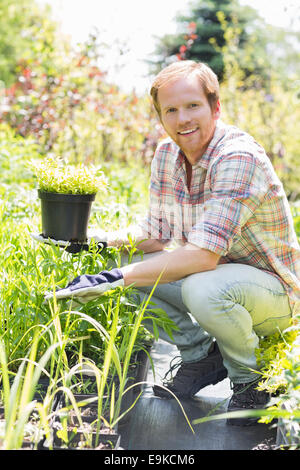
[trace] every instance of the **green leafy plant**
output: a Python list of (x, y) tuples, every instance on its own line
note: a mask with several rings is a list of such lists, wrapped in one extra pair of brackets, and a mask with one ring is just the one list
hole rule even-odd
[(66, 194), (96, 194), (100, 189), (102, 190), (106, 189), (107, 183), (103, 173), (97, 168), (92, 166), (88, 168), (82, 165), (77, 166), (66, 164), (58, 158), (49, 157), (41, 161), (35, 162), (34, 167), (34, 171), (40, 191), (51, 192)]
[(3, 389), (3, 398), (5, 422), (3, 433), (0, 437), (1, 448), (7, 450), (18, 449), (22, 447), (25, 430), (31, 415), (35, 411), (37, 411), (44, 431), (49, 439), (50, 431), (48, 418), (45, 412), (45, 408), (34, 400), (34, 394), (39, 378), (51, 356), (58, 344), (53, 344), (40, 359), (39, 362), (36, 362), (40, 331), (36, 328), (33, 343), (27, 358), (22, 359), (21, 364), (18, 368), (12, 384), (10, 380), (11, 374), (7, 360), (4, 342), (0, 340), (0, 358), (1, 374)]
[(289, 362), (288, 355), (292, 349), (298, 335), (297, 331), (293, 327), (283, 332), (279, 331), (271, 336), (260, 339), (259, 347), (256, 351), (257, 362), (260, 368), (261, 378), (259, 384), (259, 388), (273, 394), (285, 392), (287, 384), (285, 372), (289, 366)]

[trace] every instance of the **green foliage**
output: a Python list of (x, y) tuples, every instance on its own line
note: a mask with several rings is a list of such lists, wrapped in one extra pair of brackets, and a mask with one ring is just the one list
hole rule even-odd
[[(74, 255), (68, 253), (55, 246), (36, 244), (29, 233), (40, 232), (40, 207), (36, 195), (33, 175), (29, 170), (28, 160), (34, 154), (35, 167), (46, 162), (36, 153), (35, 146), (32, 142), (18, 136), (6, 126), (1, 125), (0, 132), (2, 136), (0, 151), (0, 167), (6, 168), (6, 183), (0, 185), (1, 204), (0, 209), (1, 222), (0, 227), (0, 313), (1, 337), (4, 341), (7, 359), (12, 364), (16, 364), (17, 359), (24, 357), (31, 343), (35, 325), (47, 325), (54, 320), (50, 307), (44, 303), (44, 293), (55, 286), (63, 286), (76, 276), (83, 273), (93, 274), (118, 264), (121, 254), (120, 250), (110, 247), (100, 256), (92, 246), (90, 251)], [(110, 177), (112, 177), (108, 198), (100, 191), (91, 220), (91, 224), (98, 224), (99, 228), (110, 230), (114, 227), (118, 228), (131, 218), (134, 223), (134, 213), (128, 217), (130, 210), (128, 204), (138, 212), (137, 197), (147, 192), (148, 176), (142, 177), (141, 166), (134, 176), (131, 172), (131, 168), (125, 167), (111, 169)], [(140, 304), (133, 289), (128, 289), (104, 296), (100, 299), (79, 307), (81, 314), (90, 315), (109, 332), (111, 325), (112, 313), (118, 304), (118, 326), (116, 338), (116, 344), (122, 357), (127, 351), (126, 341), (130, 336)], [(86, 338), (81, 347), (81, 351), (100, 365), (103, 355), (103, 346), (99, 340), (99, 333), (86, 321), (76, 314), (68, 313), (67, 305), (62, 303), (60, 323), (65, 336), (75, 343), (68, 346), (71, 357), (78, 357), (80, 346), (75, 342), (78, 336)], [(149, 338), (149, 333), (141, 327), (136, 340), (137, 347), (141, 346), (145, 338)], [(170, 328), (170, 321), (162, 314), (157, 318), (163, 327)], [(42, 346), (37, 355), (37, 360), (44, 351)], [(21, 175), (26, 175), (20, 190)], [(150, 310), (146, 313), (152, 319)]]
[(22, 30), (25, 33), (25, 28), (29, 26), (31, 15), (31, 7), (34, 2), (27, 0), (20, 0), (18, 6), (16, 6), (16, 2), (9, 0), (1, 0), (0, 5), (0, 55), (1, 59), (0, 64), (0, 80), (7, 86), (13, 82), (15, 78), (15, 71), (18, 60), (21, 58), (24, 46), (29, 46), (29, 42), (25, 34), (22, 34)]
[(259, 384), (259, 389), (265, 390), (273, 395), (273, 397), (266, 412), (261, 417), (260, 422), (269, 423), (275, 418), (280, 418), (280, 425), (284, 427), (286, 438), (290, 443), (290, 449), (299, 448), (300, 436), (299, 416), (300, 404), (300, 382), (299, 378), (300, 370), (300, 329), (299, 322), (300, 318), (298, 314), (294, 319), (294, 325), (289, 328), (283, 333), (277, 333), (260, 341), (260, 347), (257, 351), (257, 357), (258, 363), (261, 367), (262, 378)]
[[(30, 181), (33, 186), (32, 170), (23, 163), (29, 162), (30, 159), (37, 158), (40, 156), (37, 146), (32, 137), (25, 139), (20, 136), (11, 128), (6, 124), (0, 122), (0, 161), (1, 183), (2, 184), (1, 189), (12, 190), (12, 185), (20, 187), (30, 184)], [(14, 179), (10, 178), (12, 174), (14, 174)], [(20, 170), (20, 164), (22, 171), (17, 171)]]
[[(0, 167), (5, 169), (5, 183), (0, 185), (1, 204), (0, 209), (0, 324), (1, 362), (0, 381), (5, 382), (4, 394), (0, 398), (5, 404), (5, 412), (8, 420), (5, 429), (0, 429), (0, 448), (20, 448), (24, 432), (29, 429), (26, 423), (32, 411), (37, 410), (43, 431), (49, 434), (49, 417), (54, 396), (57, 391), (65, 393), (78, 412), (71, 389), (76, 385), (76, 390), (83, 386), (79, 372), (87, 366), (95, 372), (99, 398), (106, 394), (106, 403), (99, 399), (99, 424), (104, 420), (102, 413), (111, 405), (109, 423), (113, 427), (119, 418), (121, 410), (120, 406), (122, 395), (126, 391), (127, 377), (133, 354), (154, 338), (141, 323), (144, 316), (171, 332), (172, 324), (164, 312), (152, 312), (150, 299), (143, 305), (133, 288), (119, 289), (106, 293), (98, 299), (82, 305), (66, 301), (45, 303), (44, 296), (47, 291), (66, 285), (70, 280), (82, 273), (93, 274), (120, 264), (121, 250), (109, 248), (100, 255), (93, 246), (89, 251), (73, 255), (64, 251), (53, 245), (36, 244), (29, 234), (38, 231), (40, 209), (36, 194), (32, 170), (28, 164), (34, 155), (35, 166), (45, 161), (38, 153), (32, 140), (20, 137), (6, 125), (1, 125)], [(103, 212), (99, 216), (99, 206), (92, 217), (93, 221), (102, 220), (101, 226), (110, 228), (125, 222), (129, 207), (122, 213), (121, 208), (131, 201), (133, 208), (137, 194), (142, 195), (141, 185), (147, 181), (147, 176), (143, 180), (140, 166), (139, 171), (139, 185), (134, 177), (128, 178), (125, 164), (119, 174), (116, 167), (111, 173), (113, 180), (109, 197), (101, 207)], [(31, 400), (41, 373), (51, 379), (45, 401), (41, 404)], [(119, 394), (110, 402), (106, 381), (115, 375), (119, 378)], [(17, 379), (10, 389), (10, 380), (14, 375)], [(104, 195), (100, 194), (98, 200), (99, 205)]]
[(66, 194), (96, 194), (100, 189), (104, 190), (106, 187), (106, 181), (101, 171), (95, 167), (90, 167), (88, 168), (82, 165), (76, 166), (63, 162), (62, 160), (49, 157), (41, 161), (35, 161), (33, 165), (33, 170), (37, 179), (38, 186), (42, 191)]
[(10, 380), (10, 372), (5, 351), (4, 342), (0, 339), (0, 363), (3, 387), (3, 400), (5, 415), (4, 429), (0, 431), (0, 447), (5, 450), (18, 449), (22, 446), (23, 441), (30, 414), (38, 410), (47, 438), (51, 437), (47, 419), (45, 419), (44, 411), (40, 405), (33, 400), (35, 389), (45, 364), (49, 360), (51, 353), (57, 346), (56, 344), (52, 346), (42, 358), (38, 364), (35, 362), (39, 338), (38, 334), (39, 330), (36, 330), (31, 348), (28, 357), (24, 358), (19, 366), (11, 387)]
[[(220, 88), (220, 92), (222, 108), (222, 119), (231, 124), (235, 125), (249, 133), (264, 147), (277, 173), (283, 184), (288, 197), (292, 201), (296, 200), (299, 196), (300, 175), (297, 169), (299, 165), (299, 133), (295, 132), (294, 122), (298, 122), (300, 118), (299, 96), (297, 94), (297, 83), (294, 76), (280, 78), (278, 73), (270, 69), (268, 78), (254, 72), (247, 76), (241, 67), (238, 60), (239, 54), (239, 40), (240, 28), (235, 20), (230, 26), (222, 14), (218, 15), (223, 28), (226, 41), (225, 47), (219, 49), (223, 56), (224, 64), (224, 78)], [(244, 52), (245, 58), (249, 63), (256, 50), (256, 39), (246, 45)]]
[(40, 51), (31, 51), (36, 60), (24, 59), (18, 66), (15, 83), (1, 91), (0, 120), (9, 124), (23, 136), (32, 136), (39, 145), (40, 152), (60, 156), (74, 163), (96, 164), (115, 159), (125, 162), (132, 158), (137, 158), (149, 163), (155, 145), (162, 132), (150, 103), (150, 99), (146, 97), (137, 97), (134, 92), (128, 95), (123, 93), (106, 79), (106, 73), (101, 67), (101, 59), (96, 35), (91, 35), (88, 41), (75, 49), (67, 46), (56, 49), (55, 43), (57, 39), (49, 41), (53, 50), (49, 59), (46, 63), (38, 61), (39, 54), (47, 55), (42, 41)]
[(292, 206), (292, 212), (294, 221), (294, 225), (297, 236), (300, 242), (300, 209), (298, 204), (296, 205)]
[(43, 9), (37, 4), (35, 0), (18, 0), (18, 2), (11, 0), (0, 0), (0, 80), (5, 87), (11, 86), (15, 83), (15, 79), (18, 68), (24, 60), (28, 63), (35, 62), (43, 65), (43, 68), (55, 70), (55, 61), (54, 57), (56, 53), (54, 49), (60, 49), (63, 42), (62, 36), (56, 43), (55, 36), (58, 31), (55, 23), (49, 17), (49, 12), (47, 8)]
[(269, 393), (284, 392), (286, 388), (287, 384), (285, 373), (289, 366), (288, 354), (291, 350), (298, 335), (297, 330), (290, 330), (285, 332), (278, 332), (270, 336), (260, 340), (260, 346), (257, 350), (257, 361), (262, 377), (260, 383), (260, 388), (268, 391)]
[[(160, 67), (168, 63), (177, 56), (181, 59), (190, 59), (206, 63), (214, 70), (220, 80), (223, 81), (224, 71), (224, 65), (223, 56), (220, 48), (224, 47), (226, 43), (225, 34), (219, 16), (220, 12), (230, 27), (234, 19), (239, 25), (240, 33), (238, 39), (238, 45), (239, 54), (237, 59), (240, 66), (247, 75), (249, 72), (249, 68), (255, 68), (257, 73), (260, 73), (267, 68), (268, 58), (264, 48), (266, 41), (263, 33), (265, 26), (264, 22), (253, 8), (246, 6), (241, 6), (237, 0), (211, 0), (199, 1), (197, 0), (189, 3), (188, 12), (177, 16), (177, 21), (180, 33), (173, 35), (167, 35), (160, 39), (157, 48), (157, 54), (160, 59), (155, 65), (156, 71), (158, 63)], [(251, 39), (254, 34), (259, 38), (256, 45), (256, 55), (253, 55), (250, 62), (243, 60), (246, 45)], [(192, 26), (190, 25), (194, 25), (192, 34), (187, 34)], [(261, 61), (262, 56), (264, 60)]]

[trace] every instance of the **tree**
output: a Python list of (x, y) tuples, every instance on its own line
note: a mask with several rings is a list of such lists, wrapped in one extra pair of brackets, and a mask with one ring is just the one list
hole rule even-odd
[[(175, 60), (180, 49), (189, 39), (189, 25), (195, 25), (194, 35), (184, 53), (184, 58), (205, 62), (215, 71), (221, 82), (224, 74), (224, 63), (221, 50), (226, 43), (223, 26), (219, 15), (220, 11), (229, 28), (232, 24), (237, 25), (239, 29), (238, 40), (238, 63), (247, 76), (253, 73), (264, 78), (268, 73), (274, 54), (268, 54), (272, 44), (276, 45), (276, 49), (284, 47), (283, 34), (281, 30), (281, 43), (278, 42), (279, 28), (273, 28), (264, 21), (252, 7), (239, 5), (238, 0), (195, 0), (189, 4), (189, 12), (177, 16), (178, 29), (179, 33), (174, 35), (166, 35), (158, 40), (155, 55), (156, 60), (152, 62), (152, 71), (155, 73), (169, 63)], [(249, 53), (245, 54), (245, 49), (249, 43), (256, 43), (250, 58)]]

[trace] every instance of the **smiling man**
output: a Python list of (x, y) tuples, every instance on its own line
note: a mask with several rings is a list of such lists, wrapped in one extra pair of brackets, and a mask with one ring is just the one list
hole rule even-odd
[[(165, 310), (178, 327), (172, 340), (161, 331), (161, 337), (177, 346), (181, 356), (181, 363), (175, 377), (163, 384), (179, 398), (190, 398), (205, 386), (219, 382), (228, 376), (233, 384), (233, 395), (229, 403), (229, 411), (261, 408), (265, 406), (269, 398), (265, 392), (257, 390), (258, 370), (255, 354), (261, 336), (266, 336), (289, 326), (293, 315), (300, 307), (300, 252), (287, 199), (283, 188), (263, 148), (248, 134), (220, 120), (219, 84), (216, 75), (206, 65), (192, 61), (179, 61), (162, 70), (155, 79), (151, 91), (152, 99), (160, 120), (169, 137), (158, 144), (151, 166), (150, 203), (148, 216), (141, 228), (139, 248), (146, 253), (143, 260), (92, 276), (80, 276), (65, 289), (57, 292), (60, 297), (96, 295), (117, 285), (134, 285), (145, 294), (150, 292), (158, 277), (162, 274), (152, 300)], [(108, 234), (107, 244), (118, 246), (127, 241), (116, 234)], [(161, 398), (172, 398), (171, 394), (157, 384), (153, 392)], [(228, 424), (249, 425), (256, 419), (228, 419)], [(180, 246), (171, 250), (164, 249), (174, 239)]]

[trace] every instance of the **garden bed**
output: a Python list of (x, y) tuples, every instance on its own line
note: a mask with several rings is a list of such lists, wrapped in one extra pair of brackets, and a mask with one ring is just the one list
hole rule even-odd
[[(72, 393), (78, 407), (76, 411), (72, 406), (68, 406), (68, 401), (63, 393), (59, 392), (54, 402), (52, 411), (54, 416), (50, 425), (51, 429), (52, 446), (53, 450), (68, 449), (75, 449), (116, 450), (120, 448), (120, 444), (121, 437), (118, 431), (118, 421), (113, 427), (109, 427), (111, 399), (109, 391), (112, 387), (111, 382), (108, 387), (108, 391), (103, 397), (103, 402), (101, 408), (104, 412), (99, 419), (98, 401), (98, 397), (97, 393)], [(120, 416), (124, 415), (119, 421), (123, 424), (129, 422), (131, 416), (130, 411), (142, 390), (143, 386), (140, 382), (145, 381), (149, 366), (149, 359), (148, 354), (151, 348), (149, 343), (145, 350), (141, 350), (136, 353), (128, 372), (128, 380), (126, 384), (126, 391), (122, 397), (121, 405)], [(44, 436), (38, 444), (38, 450), (49, 450), (50, 444)], [(90, 376), (82, 376), (82, 381), (89, 380), (91, 385), (90, 388), (95, 390), (96, 385)], [(42, 389), (46, 392), (47, 382), (41, 382)], [(118, 381), (114, 378), (116, 392), (118, 395)], [(42, 390), (38, 396), (43, 397), (43, 391)]]

